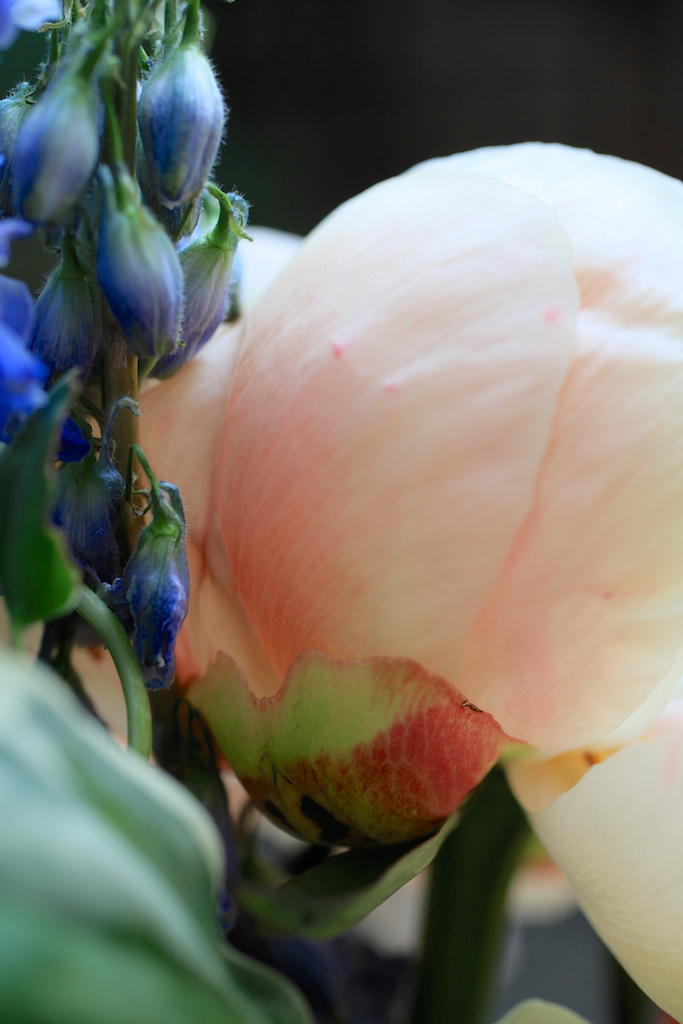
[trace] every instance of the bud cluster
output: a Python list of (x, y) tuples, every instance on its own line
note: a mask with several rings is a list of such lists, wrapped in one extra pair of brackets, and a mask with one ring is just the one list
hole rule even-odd
[[(223, 193), (210, 179), (227, 122), (227, 109), (212, 67), (203, 50), (199, 2), (132, 0), (125, 6), (94, 0), (85, 5), (35, 0), (34, 24), (10, 20), (0, 26), (0, 48), (7, 46), (19, 28), (49, 28), (49, 54), (34, 80), (21, 83), (0, 104), (0, 266), (8, 263), (10, 242), (38, 230), (57, 260), (35, 304), (25, 285), (0, 275), (0, 443), (11, 444), (29, 417), (47, 401), (47, 391), (69, 372), (80, 390), (54, 451), (59, 466), (49, 511), (88, 587), (100, 592), (130, 634), (150, 687), (172, 683), (175, 639), (187, 611), (188, 581), (182, 501), (173, 484), (158, 485), (136, 442), (137, 387), (147, 373), (164, 380), (179, 371), (207, 341), (226, 316), (234, 283), (233, 256), (247, 225), (248, 206), (237, 193)], [(152, 489), (146, 495), (123, 481), (136, 450)]]

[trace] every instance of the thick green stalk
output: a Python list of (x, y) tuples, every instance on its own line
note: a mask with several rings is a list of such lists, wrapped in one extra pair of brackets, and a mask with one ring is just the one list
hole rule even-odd
[[(121, 56), (125, 80), (106, 94), (107, 131), (105, 135), (104, 160), (109, 163), (124, 161), (133, 178), (135, 158), (137, 77), (139, 70), (137, 41), (128, 39), (124, 44)], [(118, 324), (107, 309), (102, 381), (103, 403), (105, 415), (118, 399), (125, 396), (138, 401), (138, 359), (129, 352)], [(130, 446), (139, 443), (139, 418), (125, 408), (116, 418), (112, 433), (115, 448), (114, 461), (121, 475), (125, 477)], [(136, 518), (134, 508), (126, 504), (122, 510), (120, 531), (124, 560), (128, 559), (134, 550), (138, 536), (143, 524)], [(130, 3), (118, 4), (115, 20), (129, 12)]]
[(433, 864), (425, 937), (411, 1024), (482, 1024), (491, 998), (505, 918), (505, 900), (508, 887), (530, 829), (525, 816), (511, 792), (502, 769), (496, 766), (481, 784), (464, 813), (463, 821), (446, 840)]
[(648, 1020), (651, 1004), (647, 996), (613, 956), (610, 951), (606, 950), (609, 957), (614, 989), (616, 1016), (617, 1024), (644, 1024)]
[[(109, 314), (103, 362), (103, 405), (106, 413), (120, 397), (128, 397), (138, 402), (138, 359), (129, 353), (125, 341), (113, 315)], [(129, 409), (121, 409), (113, 424), (111, 437), (114, 442), (114, 463), (124, 479), (126, 472), (130, 447), (139, 443), (139, 418)], [(144, 524), (136, 517), (132, 505), (124, 503), (121, 514), (121, 526), (119, 538), (124, 548), (122, 553), (126, 562), (134, 550), (138, 535)]]
[(79, 588), (77, 611), (95, 630), (105, 643), (110, 652), (121, 681), (127, 708), (128, 746), (142, 755), (145, 759), (149, 759), (152, 743), (152, 724), (149, 700), (138, 660), (122, 626), (104, 602), (82, 584)]

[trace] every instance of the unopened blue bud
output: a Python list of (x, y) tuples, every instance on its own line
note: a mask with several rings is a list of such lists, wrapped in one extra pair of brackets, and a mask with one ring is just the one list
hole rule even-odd
[(68, 464), (60, 469), (52, 507), (53, 522), (64, 532), (75, 561), (85, 570), (90, 582), (96, 586), (102, 581), (111, 582), (120, 572), (120, 558), (115, 533), (117, 527), (124, 490), (123, 478), (114, 465), (110, 449), (111, 422), (116, 414), (123, 406), (137, 412), (137, 404), (126, 398), (120, 400), (112, 407), (109, 424), (103, 436), (99, 459), (93, 444), (88, 455), (80, 461)]
[(164, 228), (171, 239), (175, 242), (192, 234), (196, 227), (202, 211), (202, 193), (200, 192), (190, 203), (170, 208), (166, 206), (160, 201), (154, 182), (152, 181), (142, 145), (139, 140), (136, 149), (136, 177), (143, 201), (150, 210), (154, 217)]
[(43, 387), (48, 375), (48, 368), (27, 350), (26, 341), (31, 330), (33, 311), (33, 303), (29, 290), (24, 283), (0, 275), (0, 442), (8, 443), (30, 413), (45, 403), (46, 398)]
[(56, 80), (25, 118), (18, 133), (14, 155), (12, 175), (14, 208), (24, 219), (38, 223), (56, 223), (61, 221), (87, 184), (96, 167), (100, 145), (100, 129), (97, 100), (89, 81), (78, 74), (70, 73)]
[(182, 328), (182, 344), (176, 351), (160, 359), (153, 371), (153, 375), (164, 379), (173, 375), (194, 356), (213, 334), (225, 316), (230, 296), (232, 262), (239, 238), (246, 237), (245, 230), (248, 217), (248, 205), (242, 197), (234, 193), (227, 195), (210, 185), (211, 194), (220, 201), (220, 214), (214, 229), (182, 250), (180, 257), (185, 283), (185, 303)]
[(132, 629), (133, 645), (141, 666), (148, 689), (167, 688), (172, 684), (175, 670), (175, 644), (178, 633), (187, 614), (189, 595), (189, 573), (185, 545), (185, 523), (181, 498), (176, 487), (161, 481), (152, 491), (154, 519), (140, 534), (136, 548), (121, 577), (110, 587), (102, 586), (98, 592), (126, 628)]
[(210, 63), (195, 43), (184, 40), (171, 57), (153, 71), (143, 88), (138, 107), (138, 123), (151, 178), (161, 202), (170, 207), (188, 203), (200, 192), (215, 162), (226, 119), (226, 109)]
[(124, 167), (116, 167), (116, 181), (108, 167), (102, 167), (103, 205), (101, 214), (97, 258), (97, 275), (99, 283), (113, 313), (120, 325), (130, 351), (139, 357), (155, 357), (172, 351), (178, 343), (182, 311), (183, 283), (181, 267), (173, 244), (163, 229), (138, 201), (136, 187)]
[(85, 458), (91, 451), (91, 444), (77, 423), (68, 416), (62, 427), (59, 446), (55, 456), (59, 461), (71, 463), (78, 462)]
[(94, 359), (102, 345), (102, 315), (100, 290), (90, 281), (78, 258), (72, 241), (65, 236), (62, 246), (62, 261), (50, 276), (37, 301), (30, 350), (50, 367), (51, 374), (62, 373), (74, 367), (80, 368), (83, 381), (87, 381)]
[(22, 123), (30, 108), (26, 101), (26, 96), (28, 92), (28, 83), (23, 83), (9, 96), (0, 102), (0, 156), (3, 160), (0, 170), (0, 210), (4, 216), (11, 217), (14, 210), (12, 201), (11, 178), (11, 172), (17, 136)]

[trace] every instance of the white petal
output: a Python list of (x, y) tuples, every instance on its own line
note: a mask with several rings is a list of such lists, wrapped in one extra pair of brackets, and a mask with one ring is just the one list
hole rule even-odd
[(456, 683), (465, 635), (502, 568), (511, 541), (529, 509), (558, 394), (572, 347), (576, 292), (566, 240), (550, 208), (516, 189), (479, 176), (459, 176), (425, 172), (380, 184), (339, 209), (310, 236), (254, 310), (223, 429), (218, 478), (219, 519), (242, 598), (273, 665), (281, 675), (300, 652), (312, 646), (333, 657), (408, 656)]
[(683, 728), (653, 741), (638, 741), (589, 769), (580, 782), (545, 809), (531, 816), (532, 824), (546, 848), (566, 874), (586, 915), (611, 950), (646, 993), (677, 1020), (683, 1019), (683, 836)]
[(469, 153), (441, 162), (453, 170), (483, 169), (536, 194), (555, 209), (573, 245), (582, 306), (578, 322), (576, 351), (558, 406), (552, 439), (539, 477), (536, 503), (517, 539), (503, 577), (470, 638), (460, 687), (473, 701), (491, 712), (509, 733), (551, 750), (570, 749), (612, 734), (616, 743), (639, 733), (663, 708), (683, 673), (683, 532), (679, 525), (683, 501), (683, 309), (683, 185), (657, 172), (617, 159), (556, 146), (530, 145)]
[(477, 173), (496, 178), (530, 193), (540, 195), (544, 190), (576, 173), (589, 167), (604, 158), (587, 149), (579, 149), (564, 145), (527, 142), (509, 146), (485, 147), (447, 157), (436, 158), (417, 165), (406, 173), (411, 174), (432, 169), (462, 173)]
[(237, 659), (260, 696), (278, 690), (278, 680), (268, 664), (237, 592), (231, 565), (216, 525), (215, 492), (216, 461), (221, 427), (233, 380), (242, 338), (242, 326), (222, 328), (191, 362), (169, 381), (154, 383), (141, 396), (141, 425), (142, 445), (157, 476), (178, 486), (183, 498), (188, 531), (187, 544), (191, 586), (189, 613), (176, 645), (176, 667), (181, 681), (203, 675), (219, 651), (227, 651)]
[(301, 237), (293, 234), (268, 228), (249, 226), (248, 231), (254, 241), (243, 240), (238, 246), (236, 258), (239, 262), (240, 276), (240, 296), (243, 309), (249, 311), (254, 305), (256, 301), (296, 253), (302, 241)]
[(562, 1006), (540, 1000), (532, 999), (519, 1004), (510, 1011), (497, 1024), (587, 1024), (585, 1019)]

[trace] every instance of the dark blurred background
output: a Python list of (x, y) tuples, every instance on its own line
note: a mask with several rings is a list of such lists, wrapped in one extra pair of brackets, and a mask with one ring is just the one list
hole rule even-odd
[[(339, 203), (377, 181), (400, 172), (422, 159), (478, 147), (528, 140), (559, 141), (646, 163), (676, 177), (683, 177), (683, 3), (679, 0), (321, 0), (204, 0), (216, 24), (212, 53), (231, 107), (229, 129), (217, 178), (224, 186), (241, 190), (253, 205), (252, 222), (304, 234)], [(43, 40), (26, 33), (4, 57), (0, 80), (3, 93), (42, 57)]]
[(253, 204), (253, 222), (305, 233), (339, 203), (367, 187), (426, 158), (484, 146), (529, 140), (558, 141), (643, 162), (676, 177), (683, 177), (683, 2), (677, 0), (366, 0), (235, 0), (204, 0), (218, 23), (212, 52), (233, 110), (221, 170), (223, 185), (240, 187)]

